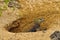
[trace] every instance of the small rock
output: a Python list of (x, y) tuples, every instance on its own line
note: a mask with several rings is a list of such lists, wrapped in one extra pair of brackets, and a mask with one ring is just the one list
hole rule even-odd
[(10, 1), (8, 4), (8, 7), (14, 7), (20, 9), (21, 5), (17, 2), (19, 1), (12, 0), (14, 1)]
[(53, 40), (60, 40), (60, 31), (56, 31), (49, 37)]

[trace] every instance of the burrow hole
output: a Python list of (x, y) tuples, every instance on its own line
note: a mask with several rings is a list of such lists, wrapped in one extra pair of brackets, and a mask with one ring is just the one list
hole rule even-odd
[[(25, 23), (24, 19), (21, 20), (21, 19), (18, 19), (12, 22), (11, 24), (8, 25), (6, 28), (8, 30), (8, 32), (12, 32), (12, 33), (19, 33), (19, 32), (37, 32), (37, 31), (46, 31), (47, 30), (47, 28), (44, 28), (42, 29), (39, 23), (33, 23), (33, 22), (27, 23), (27, 22)], [(33, 23), (33, 24), (32, 24)], [(31, 24), (31, 25), (30, 24)], [(33, 25), (33, 26), (32, 26)]]

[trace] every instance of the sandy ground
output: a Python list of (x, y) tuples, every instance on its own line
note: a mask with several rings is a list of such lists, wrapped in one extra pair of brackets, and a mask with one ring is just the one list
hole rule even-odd
[[(49, 0), (42, 0), (44, 1), (40, 0), (35, 1), (37, 0), (20, 0), (21, 3), (20, 3), (22, 7), (22, 8), (18, 10), (16, 8), (15, 11), (12, 10), (8, 8), (7, 10), (3, 12), (1, 17), (0, 18), (0, 40), (51, 40), (50, 37), (51, 34), (55, 31), (60, 31), (60, 20), (59, 22), (60, 18), (60, 1), (58, 0), (51, 0), (53, 1)], [(43, 28), (45, 26), (46, 28), (46, 24), (48, 28), (44, 33), (43, 31), (31, 32), (22, 32), (16, 33), (8, 32), (10, 31), (6, 30), (6, 26), (7, 26), (11, 23), (17, 19), (24, 17), (26, 16), (26, 19), (24, 20), (27, 20), (28, 23), (33, 20), (33, 19), (38, 17), (42, 17), (46, 19), (46, 21), (42, 24), (41, 25)], [(26, 21), (22, 20), (25, 22), (26, 22)], [(28, 27), (28, 25), (25, 26)], [(28, 19), (29, 17), (29, 21)], [(48, 16), (47, 17), (47, 15), (48, 15)], [(27, 19), (27, 17), (28, 17), (28, 18)], [(25, 28), (24, 27), (24, 29), (25, 29)], [(27, 30), (28, 30), (28, 29), (27, 28)], [(24, 30), (23, 29), (23, 31), (24, 31)]]

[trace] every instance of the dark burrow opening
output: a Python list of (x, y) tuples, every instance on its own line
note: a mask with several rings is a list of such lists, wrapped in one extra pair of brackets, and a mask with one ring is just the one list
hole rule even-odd
[[(33, 32), (42, 31), (46, 31), (48, 29), (46, 28), (41, 28), (40, 24), (36, 22), (34, 24), (31, 28), (25, 29), (21, 29), (25, 27), (20, 27), (21, 25), (21, 19), (18, 19), (14, 21), (10, 24), (9, 25), (9, 26), (5, 28), (9, 31), (8, 32), (16, 33), (23, 32)], [(28, 26), (27, 25), (27, 27), (28, 27)], [(22, 31), (23, 30), (25, 31)]]

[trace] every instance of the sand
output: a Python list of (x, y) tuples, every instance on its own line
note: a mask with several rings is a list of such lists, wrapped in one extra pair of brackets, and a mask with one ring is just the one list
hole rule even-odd
[[(60, 1), (58, 0), (19, 0), (19, 1), (21, 5), (21, 9), (16, 9), (13, 11), (12, 9), (8, 8), (7, 10), (3, 11), (2, 16), (0, 18), (0, 40), (51, 40), (50, 36), (53, 32), (58, 31), (60, 31), (60, 20), (59, 22), (60, 18)], [(30, 28), (31, 28), (33, 24), (33, 22), (32, 21), (35, 19), (38, 18), (44, 18), (45, 20), (41, 25), (40, 23), (41, 27), (44, 27), (48, 29), (44, 32), (42, 31), (32, 32), (25, 32)], [(10, 32), (7, 30), (9, 26), (9, 24), (12, 24), (12, 22), (18, 19), (21, 19), (19, 18), (23, 18), (23, 22), (22, 20), (23, 24), (20, 25), (22, 25), (27, 24), (27, 25), (19, 27), (22, 29), (19, 29), (23, 32), (18, 31), (20, 30), (16, 29), (18, 30), (15, 30), (20, 32)], [(31, 22), (32, 22), (32, 23), (31, 25), (30, 21)], [(29, 23), (30, 23), (29, 25), (28, 23)], [(24, 20), (24, 18), (25, 18), (25, 19)], [(26, 28), (23, 28), (24, 27)], [(6, 30), (6, 28), (7, 28), (7, 29)]]

